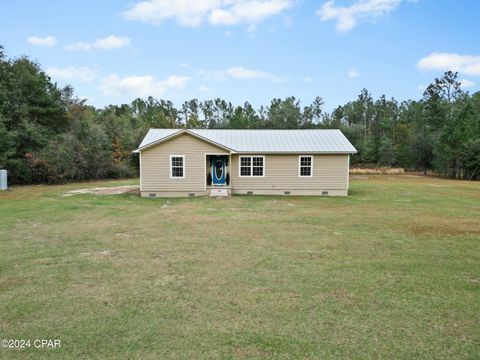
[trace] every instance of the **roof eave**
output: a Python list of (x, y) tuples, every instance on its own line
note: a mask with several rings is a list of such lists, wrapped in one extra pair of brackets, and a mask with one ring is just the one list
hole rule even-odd
[(150, 143), (138, 148), (136, 151), (140, 152), (145, 150), (151, 147), (161, 143), (168, 140), (176, 137), (185, 132), (185, 129), (179, 129), (179, 131), (173, 133), (160, 139), (154, 141)]
[(240, 155), (243, 154), (286, 154), (284, 155), (291, 154), (332, 154), (330, 155), (339, 154), (354, 154), (358, 152), (356, 151), (239, 151), (236, 153)]
[(182, 134), (186, 133), (194, 137), (204, 141), (218, 147), (223, 149), (231, 153), (236, 153), (236, 151), (223, 145), (192, 132), (187, 129), (182, 129), (179, 131), (164, 137), (137, 149), (134, 152), (138, 153), (152, 147), (174, 138), (179, 136)]

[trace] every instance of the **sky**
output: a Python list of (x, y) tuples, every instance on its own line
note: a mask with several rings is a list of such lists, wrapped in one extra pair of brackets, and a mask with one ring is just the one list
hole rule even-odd
[(204, 100), (219, 97), (240, 106), (247, 100), (256, 107), (269, 104), (272, 98), (295, 96), (306, 106), (317, 96), (323, 97), (326, 112), (356, 98), (364, 87), (376, 98), (383, 94), (398, 100), (419, 99), (427, 85), (448, 70), (458, 71), (464, 90), (471, 92), (480, 91), (480, 0), (183, 0), (118, 0), (34, 1), (0, 1), (0, 43), (9, 57), (27, 56), (38, 62), (58, 85), (72, 84), (77, 95), (96, 107), (132, 102), (137, 97), (145, 98), (149, 96), (173, 101), (176, 105), (193, 98)]

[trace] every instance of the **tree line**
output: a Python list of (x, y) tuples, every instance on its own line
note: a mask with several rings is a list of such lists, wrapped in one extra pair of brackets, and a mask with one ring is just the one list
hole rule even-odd
[(10, 182), (21, 184), (42, 183), (55, 183), (80, 180), (129, 177), (138, 175), (138, 155), (132, 153), (150, 128), (206, 128), (257, 129), (340, 128), (359, 152), (351, 158), (353, 164), (359, 166), (396, 166), (438, 174), (449, 178), (480, 179), (480, 92), (470, 94), (462, 90), (456, 73), (448, 72), (428, 86), (420, 100), (399, 101), (385, 96), (376, 99), (364, 88), (356, 99), (338, 107), (331, 113), (324, 112), (322, 98), (318, 97), (310, 104), (303, 107), (297, 98), (273, 99), (269, 105), (256, 109), (247, 101), (240, 107), (221, 99), (200, 101), (196, 99), (189, 100), (177, 107), (170, 101), (151, 98), (134, 100), (131, 104), (111, 105), (99, 110), (76, 97), (72, 86), (58, 87), (42, 69), (40, 65), (26, 57), (8, 58), (0, 45), (0, 168), (9, 170)]

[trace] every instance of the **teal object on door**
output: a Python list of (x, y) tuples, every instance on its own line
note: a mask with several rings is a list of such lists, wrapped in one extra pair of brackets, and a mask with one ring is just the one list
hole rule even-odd
[(225, 158), (217, 157), (212, 157), (212, 181), (214, 185), (224, 185), (225, 183), (225, 177), (226, 163)]

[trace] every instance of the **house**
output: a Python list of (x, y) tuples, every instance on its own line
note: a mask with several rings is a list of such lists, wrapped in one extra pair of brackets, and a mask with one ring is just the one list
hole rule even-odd
[(210, 129), (150, 129), (137, 150), (140, 158), (140, 186), (141, 196), (148, 197), (219, 195), (239, 194), (284, 195), (329, 195), (344, 196), (348, 195), (349, 179), (349, 155), (357, 152), (340, 130), (244, 130)]

